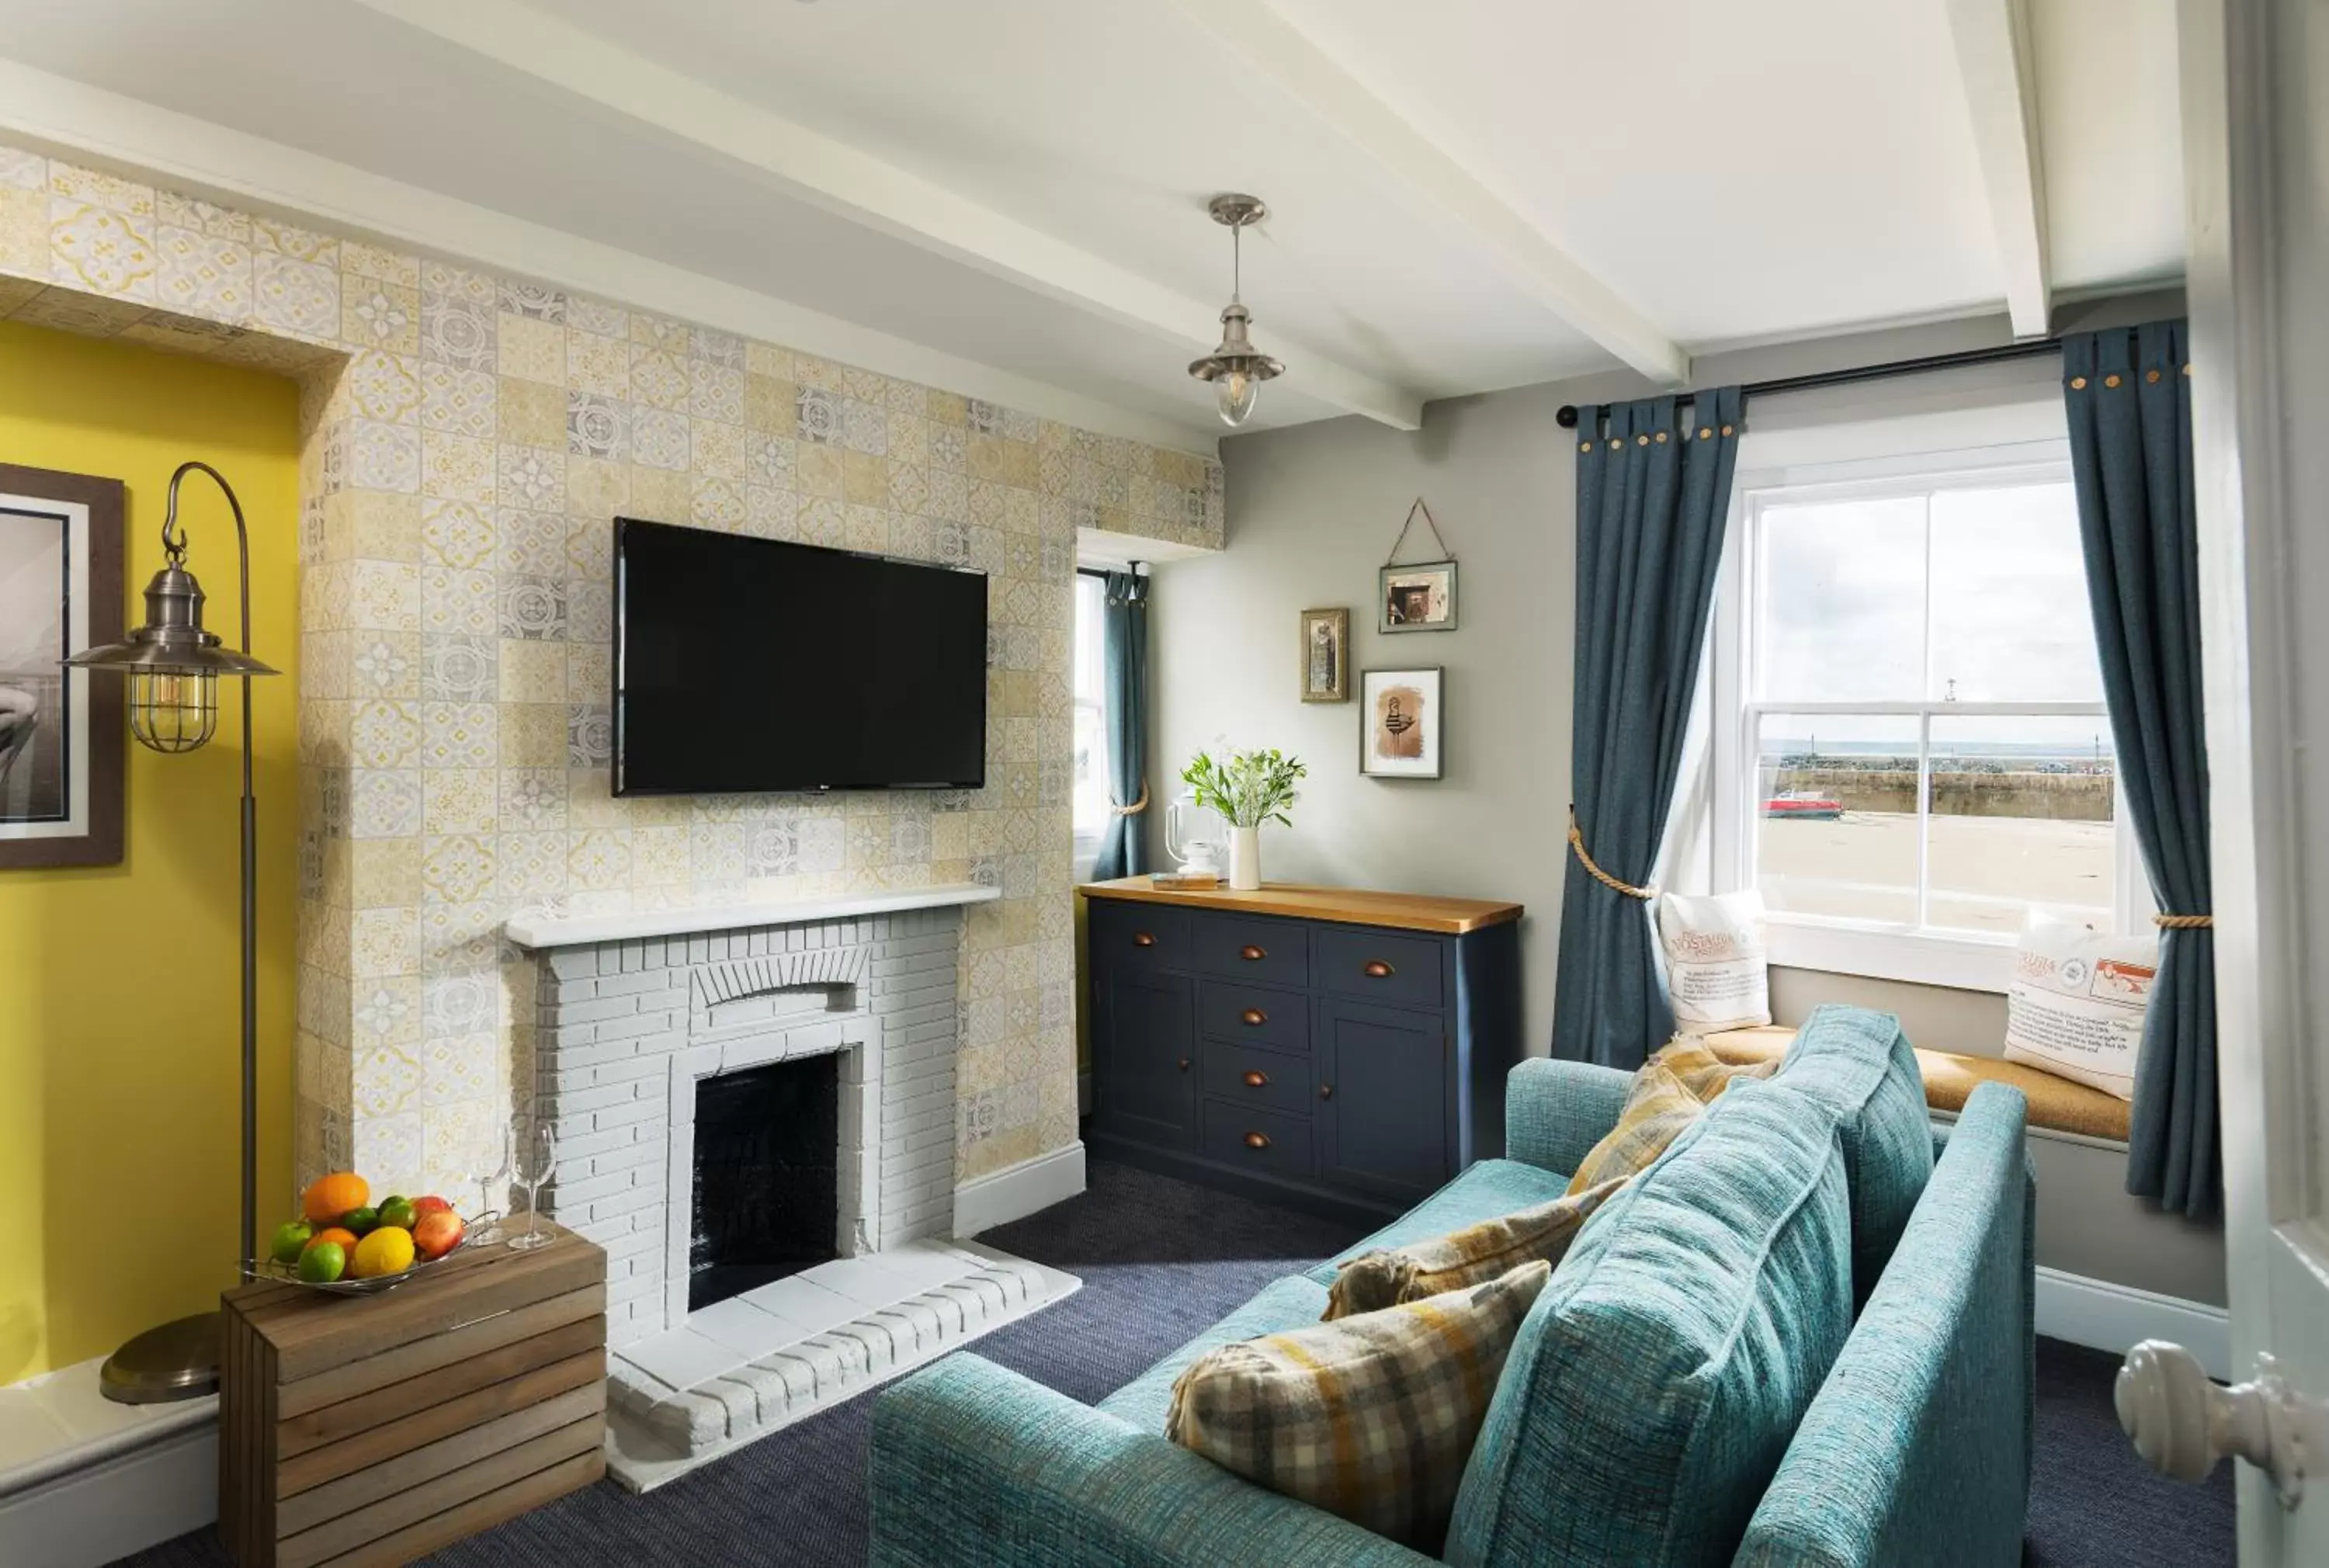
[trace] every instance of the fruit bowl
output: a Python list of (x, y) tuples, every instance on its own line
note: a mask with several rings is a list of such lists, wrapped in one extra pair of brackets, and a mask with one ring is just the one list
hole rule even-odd
[(343, 1296), (364, 1296), (381, 1293), (430, 1272), (470, 1249), (500, 1244), (502, 1238), (495, 1227), (503, 1216), (496, 1211), (467, 1221), (463, 1241), (437, 1258), (420, 1260), (400, 1272), (362, 1278), (346, 1277), (324, 1282), (301, 1278), (297, 1266), (270, 1259), (247, 1260), (240, 1270), (245, 1280), (288, 1283), (306, 1290)]

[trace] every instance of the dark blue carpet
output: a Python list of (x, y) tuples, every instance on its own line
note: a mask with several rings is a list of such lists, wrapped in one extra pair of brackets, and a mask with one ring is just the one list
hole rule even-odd
[[(977, 1353), (1087, 1403), (1107, 1394), (1276, 1278), (1346, 1246), (1359, 1233), (1346, 1226), (1240, 1199), (1129, 1168), (1095, 1160), (1087, 1194), (981, 1238), (1009, 1252), (1080, 1274), (1086, 1285), (1075, 1297), (978, 1341)], [(596, 1568), (599, 1565), (863, 1564), (867, 1544), (863, 1471), (871, 1401), (862, 1398), (777, 1433), (641, 1498), (606, 1484), (568, 1498), (430, 1557), (429, 1563), (472, 1568)], [(2117, 1427), (2108, 1400), (2116, 1357), (2042, 1339), (2038, 1351), (2037, 1461), (2024, 1562), (2051, 1568), (2155, 1563), (2197, 1568), (2234, 1563), (2232, 1490), (2225, 1469), (2201, 1489), (2172, 1484), (2142, 1469)], [(137, 1568), (232, 1568), (213, 1531), (201, 1531), (124, 1561)]]

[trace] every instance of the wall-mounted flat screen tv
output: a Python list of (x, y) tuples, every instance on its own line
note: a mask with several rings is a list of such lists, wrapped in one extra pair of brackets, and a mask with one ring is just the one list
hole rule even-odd
[(619, 795), (904, 788), (976, 788), (985, 783), (987, 613), (985, 574), (879, 556), (618, 518), (614, 538), (613, 793)]

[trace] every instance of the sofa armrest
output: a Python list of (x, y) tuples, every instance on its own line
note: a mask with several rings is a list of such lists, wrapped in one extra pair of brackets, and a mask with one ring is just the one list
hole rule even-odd
[(964, 1351), (921, 1370), (875, 1395), (869, 1469), (872, 1568), (933, 1568), (939, 1564), (1011, 1564), (1053, 1568), (1092, 1563), (1209, 1568), (1231, 1562), (1366, 1568), (1406, 1568), (1433, 1561), (1339, 1517), (1254, 1486), (1184, 1449)]
[(1904, 1234), (1829, 1376), (1810, 1405), (1753, 1517), (1735, 1563), (1853, 1568), (2019, 1563), (2029, 1488), (2032, 1432), (2034, 1273), (2032, 1188), (2024, 1147), (2025, 1099), (2016, 1088), (1987, 1083), (1969, 1096)]
[(1571, 1061), (1537, 1058), (1523, 1061), (1513, 1068), (1506, 1080), (1506, 1157), (1561, 1174), (1575, 1172), (1586, 1153), (1616, 1125), (1632, 1082), (1631, 1075), (1614, 1068)]

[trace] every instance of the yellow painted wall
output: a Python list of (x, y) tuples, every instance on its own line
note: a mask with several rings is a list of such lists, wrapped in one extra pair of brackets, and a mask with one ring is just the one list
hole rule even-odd
[[(127, 743), (127, 851), (119, 866), (51, 871), (0, 870), (0, 1384), (110, 1351), (121, 1339), (168, 1318), (204, 1310), (233, 1278), (239, 1161), (238, 835), (240, 699), (226, 683), (217, 738), (199, 752), (167, 757)], [(255, 653), (286, 673), (258, 683), (262, 1241), (288, 1190), (297, 801), (296, 755), (297, 396), (288, 379), (0, 321), (0, 462), (121, 478), (127, 486), (128, 625), (138, 624), (143, 584), (162, 561), (158, 537), (170, 472), (190, 456), (211, 462), (235, 484), (251, 524)], [(190, 565), (209, 594), (207, 624), (233, 640), (238, 609), (232, 521), (219, 493), (197, 474), (184, 489)]]

